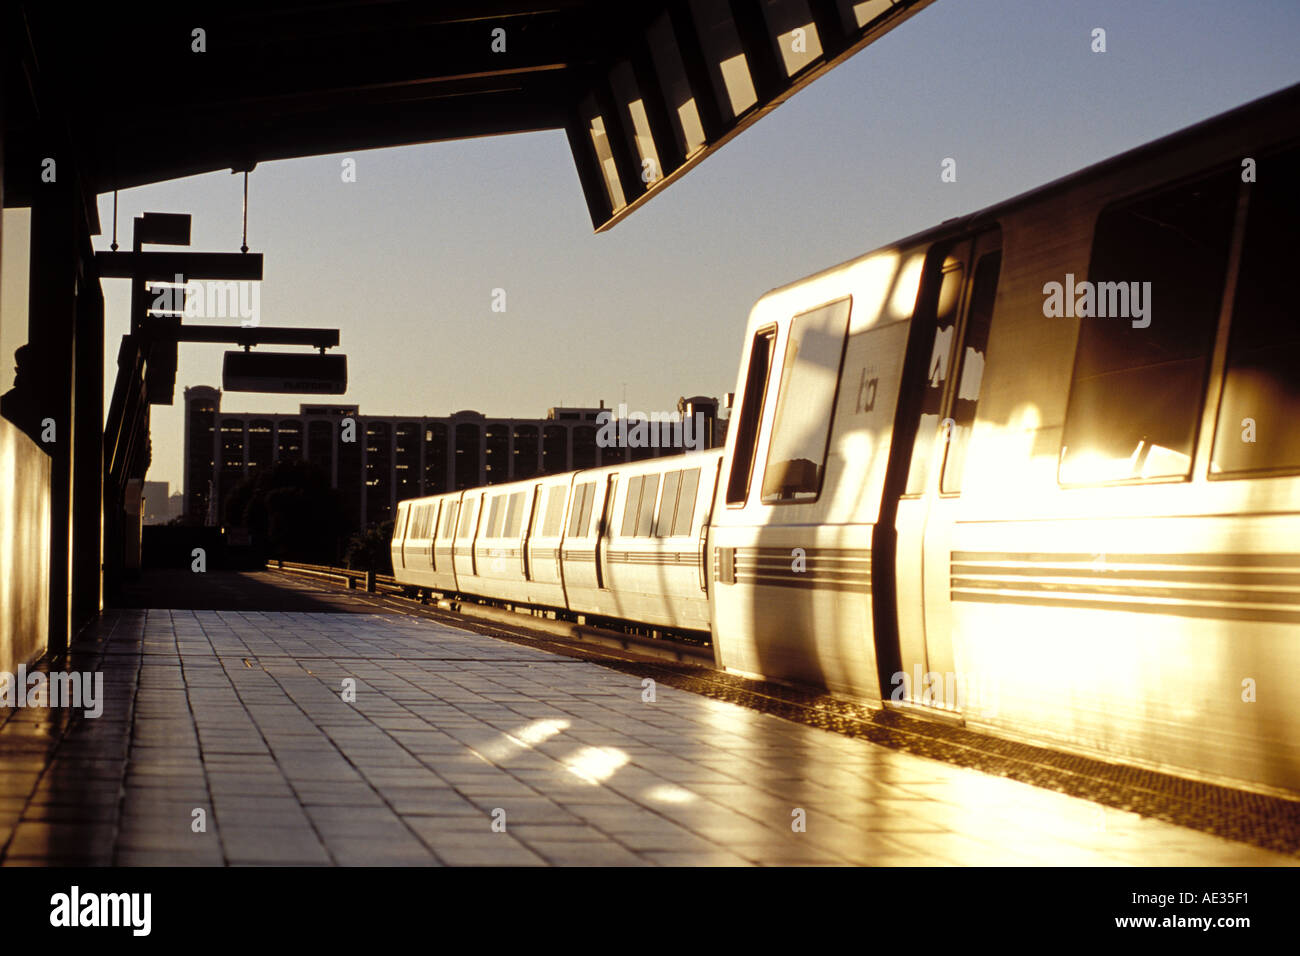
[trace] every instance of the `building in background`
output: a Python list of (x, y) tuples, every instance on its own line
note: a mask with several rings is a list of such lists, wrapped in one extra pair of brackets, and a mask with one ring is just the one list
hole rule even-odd
[[(221, 391), (208, 385), (185, 388), (184, 514), (188, 523), (219, 525), (225, 496), (242, 480), (283, 460), (307, 460), (323, 469), (343, 498), (347, 524), (352, 531), (391, 519), (400, 500), (595, 466), (681, 453), (681, 447), (603, 447), (598, 439), (603, 413), (615, 414), (604, 407), (554, 407), (539, 419), (489, 418), (476, 411), (460, 411), (446, 417), (362, 416), (357, 405), (301, 404), (297, 414), (234, 413), (220, 410)], [(679, 400), (677, 411), (700, 425), (700, 448), (716, 447), (724, 442), (726, 419), (719, 419), (717, 399), (698, 396)]]
[(184, 514), (184, 496), (180, 493), (169, 494), (169, 482), (144, 481), (143, 486), (143, 504), (142, 523), (146, 525), (158, 525), (165, 524)]

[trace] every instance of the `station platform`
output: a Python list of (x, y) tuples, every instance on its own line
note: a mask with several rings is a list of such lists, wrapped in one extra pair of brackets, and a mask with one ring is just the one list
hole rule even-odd
[[(1300, 856), (1215, 835), (772, 715), (558, 651), (479, 633), (328, 587), (268, 573), (216, 579), (202, 594), (162, 588), (180, 607), (113, 608), (80, 636), (61, 670), (103, 672), (103, 714), (25, 707), (0, 710), (0, 843), (3, 865), (874, 865), (1295, 866)], [(292, 610), (261, 610), (269, 598)]]

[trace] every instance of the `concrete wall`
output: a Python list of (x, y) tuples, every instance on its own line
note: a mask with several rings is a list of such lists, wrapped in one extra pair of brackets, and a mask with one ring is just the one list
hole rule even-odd
[(0, 417), (0, 671), (14, 673), (19, 663), (29, 663), (46, 651), (49, 619), (50, 511), (50, 460), (28, 436), (8, 421)]

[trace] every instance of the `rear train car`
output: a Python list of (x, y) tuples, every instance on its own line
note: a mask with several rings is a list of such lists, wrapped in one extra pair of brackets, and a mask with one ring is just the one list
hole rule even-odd
[(588, 619), (628, 622), (663, 631), (708, 633), (709, 625), (704, 546), (722, 453), (715, 450), (620, 464), (400, 502), (391, 546), (396, 580), (403, 585), (513, 605), (559, 610)]

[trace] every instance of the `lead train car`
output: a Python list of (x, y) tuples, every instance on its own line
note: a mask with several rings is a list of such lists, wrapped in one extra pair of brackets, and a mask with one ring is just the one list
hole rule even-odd
[(1012, 200), (766, 294), (751, 312), (710, 541), (715, 585), (709, 595), (718, 663), (734, 671), (819, 684), (839, 693), (955, 719), (986, 731), (1133, 763), (1295, 794), (1300, 791), (1300, 442), (1300, 324), (1290, 272), (1300, 218), (1300, 87), (1295, 87)]
[[(1287, 270), (1300, 223), (1300, 87), (1296, 86), (1038, 189), (766, 294), (750, 313), (725, 453), (701, 460), (699, 488), (717, 492), (692, 515), (691, 535), (701, 535), (698, 593), (673, 576), (676, 601), (647, 589), (691, 553), (675, 534), (654, 540), (656, 574), (632, 578), (637, 524), (621, 538), (634, 466), (543, 478), (564, 489), (564, 537), (535, 539), (561, 551), (559, 591), (536, 592), (537, 602), (634, 620), (709, 622), (718, 665), (737, 672), (821, 686), (837, 693), (1067, 750), (1295, 795), (1300, 789), (1300, 437), (1300, 323)], [(420, 563), (428, 545), (401, 532), (413, 512), (435, 500), (444, 511), (502, 493), (497, 487), (401, 505), (393, 559)], [(399, 581), (448, 589), (441, 549), (432, 547), (434, 570), (398, 569)], [(456, 589), (492, 593), (471, 568), (479, 551), (467, 543), (466, 566), (449, 569)]]

